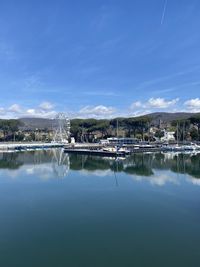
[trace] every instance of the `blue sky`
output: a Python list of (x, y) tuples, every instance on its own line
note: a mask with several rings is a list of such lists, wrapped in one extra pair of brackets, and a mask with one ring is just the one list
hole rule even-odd
[(52, 117), (58, 111), (64, 111), (74, 117), (98, 117), (131, 116), (158, 111), (190, 111), (200, 112), (200, 55), (199, 51), (200, 43), (200, 1), (196, 0), (150, 0), (100, 0), (67, 0), (47, 1), (43, 0), (16, 1), (0, 0), (0, 117), (11, 117), (34, 116)]

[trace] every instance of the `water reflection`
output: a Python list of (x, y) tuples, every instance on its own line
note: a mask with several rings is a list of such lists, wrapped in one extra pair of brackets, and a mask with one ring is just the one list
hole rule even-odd
[(69, 159), (69, 155), (66, 153), (61, 149), (56, 149), (52, 150), (52, 152), (53, 156), (52, 157), (52, 167), (54, 171), (54, 172), (57, 176), (58, 177), (62, 178), (66, 176), (68, 174), (70, 163)]
[(118, 185), (117, 176), (120, 173), (124, 173), (130, 176), (135, 180), (140, 181), (144, 181), (144, 180), (156, 185), (164, 185), (166, 182), (179, 183), (179, 174), (184, 174), (186, 179), (196, 185), (200, 185), (200, 154), (181, 154), (163, 153), (135, 154), (124, 159), (104, 158), (85, 155), (80, 155), (74, 154), (68, 155), (61, 149), (52, 149), (52, 150), (9, 153), (0, 153), (0, 175), (3, 170), (9, 170), (10, 176), (19, 176), (19, 174), (23, 172), (29, 175), (36, 175), (40, 178), (46, 180), (52, 178), (62, 178), (67, 177), (70, 171), (78, 171), (83, 175), (104, 176), (115, 175), (116, 181), (116, 185)]

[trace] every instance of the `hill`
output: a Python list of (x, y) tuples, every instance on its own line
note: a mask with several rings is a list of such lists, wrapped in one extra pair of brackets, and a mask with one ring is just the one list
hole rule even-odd
[[(143, 117), (150, 117), (153, 125), (157, 125), (161, 122), (160, 121), (167, 124), (175, 120), (188, 119), (193, 116), (196, 115), (200, 115), (200, 113), (193, 113), (179, 112), (175, 113), (161, 112), (157, 112), (156, 113), (152, 113), (142, 116), (139, 117)], [(48, 129), (50, 130), (54, 127), (56, 122), (52, 119), (36, 118), (21, 118), (20, 121), (22, 122), (23, 126), (21, 126), (21, 129), (26, 130), (44, 129)], [(76, 121), (72, 119), (71, 122), (73, 125), (73, 121)], [(140, 118), (138, 117), (136, 117), (134, 118)]]
[(51, 130), (53, 126), (54, 124), (55, 126), (55, 120), (50, 119), (38, 118), (19, 118), (20, 122), (22, 122), (22, 126), (20, 126), (20, 129), (25, 130), (34, 130), (39, 129), (39, 130), (43, 129), (47, 129)]
[(195, 115), (199, 115), (200, 113), (193, 113), (179, 112), (175, 113), (161, 112), (157, 112), (155, 113), (151, 113), (144, 116), (145, 117), (147, 116), (151, 118), (152, 122), (152, 124), (156, 125), (159, 124), (160, 121), (167, 124), (175, 120), (189, 119), (191, 117)]

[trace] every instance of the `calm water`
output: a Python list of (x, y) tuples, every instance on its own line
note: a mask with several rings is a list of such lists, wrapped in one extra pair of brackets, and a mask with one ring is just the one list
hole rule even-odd
[(21, 153), (8, 153), (0, 154), (0, 267), (52, 267), (103, 267), (150, 266), (169, 267), (200, 266), (200, 155), (166, 154), (139, 154), (123, 159), (116, 160), (87, 156), (63, 154), (61, 150), (51, 150)]

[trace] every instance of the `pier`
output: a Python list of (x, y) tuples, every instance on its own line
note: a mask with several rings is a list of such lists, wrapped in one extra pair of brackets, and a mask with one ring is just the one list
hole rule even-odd
[(27, 150), (44, 149), (53, 148), (64, 147), (64, 144), (57, 143), (51, 142), (53, 143), (47, 143), (35, 142), (31, 143), (33, 142), (29, 143), (0, 143), (0, 151), (16, 151)]
[(139, 153), (164, 152), (182, 152), (186, 151), (186, 152), (190, 151), (192, 152), (196, 151), (200, 151), (200, 146), (195, 144), (193, 145), (180, 145), (174, 146), (176, 145), (162, 146), (161, 144), (141, 145), (125, 145), (117, 147), (113, 145), (108, 145), (96, 143), (77, 143), (73, 144), (69, 143), (70, 144), (59, 142), (11, 142), (7, 143), (0, 143), (0, 151), (6, 152), (17, 151), (36, 150), (40, 149), (63, 148), (66, 153), (90, 154), (94, 155), (105, 156), (124, 156), (130, 154)]
[(127, 154), (125, 152), (115, 151), (117, 152), (113, 151), (114, 152), (108, 151), (87, 149), (77, 149), (65, 148), (64, 152), (65, 151), (67, 153), (71, 153), (82, 154), (98, 156), (109, 157), (123, 157)]

